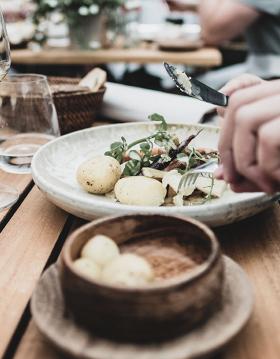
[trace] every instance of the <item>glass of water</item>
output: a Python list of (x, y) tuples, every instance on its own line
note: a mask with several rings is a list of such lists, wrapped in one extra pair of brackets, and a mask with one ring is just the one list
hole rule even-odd
[[(1, 9), (0, 10), (0, 81), (6, 76), (10, 68), (11, 64), (10, 48), (5, 24)], [(16, 189), (10, 186), (5, 185), (0, 183), (0, 210), (7, 208), (14, 204), (18, 200), (19, 195)]]
[(46, 77), (42, 75), (32, 74), (23, 74), (21, 75), (12, 75), (5, 78), (0, 84), (0, 168), (7, 172), (18, 173), (30, 173), (30, 167), (33, 156), (40, 147), (60, 134), (57, 116), (50, 89)]

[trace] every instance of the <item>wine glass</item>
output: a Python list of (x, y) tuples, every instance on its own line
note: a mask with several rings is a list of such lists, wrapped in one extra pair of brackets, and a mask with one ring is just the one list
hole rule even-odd
[[(2, 12), (0, 7), (0, 82), (5, 77), (9, 70), (11, 65), (10, 47), (9, 44), (8, 37), (4, 20)], [(17, 201), (19, 196), (17, 190), (9, 186), (4, 185), (0, 183), (0, 210), (4, 210), (12, 205)]]
[[(0, 86), (0, 168), (6, 172), (19, 173), (31, 173), (31, 161), (33, 156), (40, 146), (51, 140), (60, 134), (57, 116), (50, 89), (46, 77), (42, 75), (29, 74), (19, 75), (12, 75), (5, 78), (11, 66), (11, 60), (9, 43), (3, 16), (0, 9), (0, 73), (1, 77)], [(0, 210), (11, 206), (18, 198), (18, 192), (14, 189), (0, 184)]]
[(30, 167), (33, 155), (44, 144), (53, 139), (60, 134), (59, 129), (57, 115), (46, 76), (33, 74), (8, 75), (0, 84), (0, 168), (8, 172), (17, 173), (30, 173)]

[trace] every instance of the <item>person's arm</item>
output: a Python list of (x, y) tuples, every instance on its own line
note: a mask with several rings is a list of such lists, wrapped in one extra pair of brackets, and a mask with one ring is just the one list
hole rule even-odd
[(280, 80), (266, 82), (261, 82), (250, 87), (235, 91), (230, 98), (229, 105), (224, 114), (219, 145), (222, 167), (217, 171), (216, 177), (225, 179), (232, 187), (236, 192), (253, 191), (264, 191), (269, 193), (273, 193), (280, 190), (280, 84)]
[(200, 0), (195, 1), (185, 0), (166, 0), (166, 2), (169, 7), (170, 11), (190, 11), (194, 12), (198, 11), (199, 1)]
[(200, 0), (199, 12), (201, 21), (202, 33), (202, 37), (207, 44), (214, 45), (218, 45), (241, 34), (260, 16), (260, 12), (254, 8), (243, 4), (237, 0)]

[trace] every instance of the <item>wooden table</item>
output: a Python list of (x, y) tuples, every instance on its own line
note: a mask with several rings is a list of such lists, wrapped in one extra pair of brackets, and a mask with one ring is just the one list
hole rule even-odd
[(12, 50), (12, 63), (15, 65), (84, 65), (103, 64), (120, 62), (144, 64), (157, 63), (161, 63), (165, 61), (176, 64), (182, 64), (197, 67), (204, 67), (208, 68), (221, 65), (222, 61), (222, 57), (220, 51), (215, 48), (204, 48), (192, 51), (176, 52), (161, 51), (152, 46), (153, 47), (146, 47), (127, 49), (109, 49), (90, 51), (81, 51), (65, 49), (47, 49), (38, 51), (24, 50)]
[[(11, 359), (61, 359), (65, 357), (52, 348), (38, 332), (29, 313), (28, 304), (36, 283), (45, 269), (56, 260), (69, 233), (75, 228), (81, 225), (82, 221), (57, 208), (49, 202), (33, 183), (29, 175), (16, 175), (0, 172), (0, 183), (6, 183), (16, 186), (21, 194), (19, 201), (14, 207), (0, 214), (0, 358)], [(256, 300), (254, 312), (246, 328), (214, 359), (279, 359), (280, 353), (280, 208), (278, 203), (273, 208), (248, 220), (215, 230), (219, 238), (224, 252), (238, 262), (247, 272), (254, 287)]]

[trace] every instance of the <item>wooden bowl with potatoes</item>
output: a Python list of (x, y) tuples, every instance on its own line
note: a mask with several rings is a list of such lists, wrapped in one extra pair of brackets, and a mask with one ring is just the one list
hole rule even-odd
[(87, 328), (96, 335), (120, 341), (139, 342), (154, 342), (177, 336), (190, 330), (205, 320), (217, 309), (221, 302), (224, 268), (218, 242), (214, 234), (208, 227), (193, 219), (173, 216), (137, 214), (104, 218), (94, 221), (80, 228), (69, 237), (62, 252), (61, 279), (66, 308), (76, 321)]

